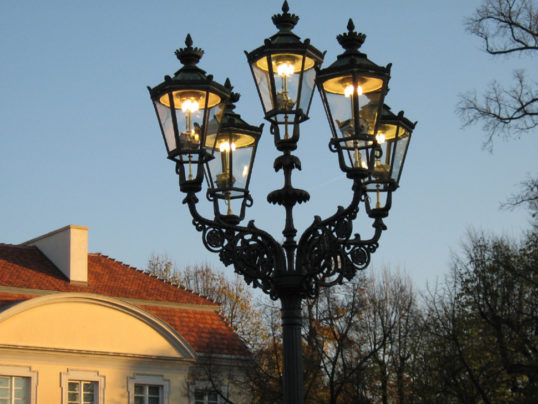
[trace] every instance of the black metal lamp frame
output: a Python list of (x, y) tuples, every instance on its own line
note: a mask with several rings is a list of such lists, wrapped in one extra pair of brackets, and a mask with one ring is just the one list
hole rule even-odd
[[(333, 286), (352, 279), (357, 273), (369, 265), (372, 254), (378, 249), (380, 236), (386, 228), (383, 220), (388, 214), (392, 200), (392, 193), (398, 186), (386, 187), (386, 203), (381, 207), (371, 207), (368, 195), (368, 187), (372, 172), (366, 175), (363, 170), (352, 171), (341, 168), (353, 182), (351, 201), (347, 207), (340, 206), (333, 215), (325, 219), (316, 216), (313, 222), (298, 239), (293, 217), (293, 208), (298, 204), (308, 201), (310, 197), (307, 191), (295, 188), (292, 184), (291, 177), (294, 169), (301, 169), (300, 159), (290, 153), (296, 148), (299, 137), (299, 123), (309, 118), (304, 111), (298, 111), (295, 119), (293, 136), (287, 139), (281, 138), (279, 126), (274, 117), (279, 111), (266, 111), (266, 119), (271, 122), (271, 132), (275, 137), (275, 146), (282, 154), (275, 159), (274, 168), (276, 172), (283, 170), (284, 187), (269, 193), (267, 197), (268, 202), (283, 206), (285, 210), (284, 242), (280, 243), (267, 232), (255, 226), (254, 221), (250, 221), (246, 226), (239, 225), (239, 220), (228, 220), (216, 211), (214, 220), (202, 217), (197, 208), (199, 187), (179, 187), (187, 194), (182, 203), (187, 205), (197, 231), (201, 233), (203, 244), (210, 252), (217, 253), (224, 266), (233, 265), (235, 272), (243, 276), (247, 284), (260, 289), (274, 300), (280, 299), (282, 308), (283, 352), (283, 401), (288, 404), (300, 404), (304, 402), (302, 347), (301, 332), (303, 299), (317, 297), (321, 288)], [(366, 214), (372, 219), (373, 231), (371, 237), (363, 239), (358, 232), (354, 232), (353, 222), (357, 217), (361, 203), (365, 205)], [(331, 150), (338, 153), (340, 161), (345, 151), (334, 138), (330, 143)], [(298, 17), (288, 14), (288, 5), (285, 1), (282, 9), (288, 20), (297, 22)], [(380, 150), (375, 140), (375, 131), (372, 135), (372, 148), (378, 154)], [(261, 48), (247, 55), (250, 63), (254, 52), (260, 52)], [(265, 45), (271, 46), (270, 40), (266, 40)], [(408, 125), (411, 132), (415, 124)]]

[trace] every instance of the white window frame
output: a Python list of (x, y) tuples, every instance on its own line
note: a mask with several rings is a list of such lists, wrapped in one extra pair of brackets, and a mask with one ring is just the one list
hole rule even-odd
[(29, 388), (29, 396), (30, 404), (36, 404), (37, 402), (38, 371), (33, 371), (31, 367), (27, 366), (7, 365), (0, 364), (0, 376), (25, 377), (30, 379)]
[[(213, 385), (208, 381), (197, 381), (189, 386), (189, 404), (195, 404), (195, 390), (213, 390)], [(228, 397), (228, 386), (218, 383), (218, 388), (221, 394)], [(224, 404), (225, 402), (223, 398), (217, 393), (218, 404)]]
[(135, 394), (134, 396), (135, 388), (135, 384), (143, 385), (147, 385), (160, 386), (162, 393), (161, 404), (169, 404), (170, 400), (170, 380), (165, 379), (163, 375), (136, 374), (135, 374), (131, 377), (128, 377), (127, 383), (128, 387), (129, 404), (134, 404)]
[(71, 381), (84, 381), (95, 382), (97, 385), (96, 393), (97, 395), (97, 404), (105, 404), (104, 396), (105, 398), (105, 376), (99, 375), (99, 371), (95, 371), (72, 369), (67, 369), (67, 371), (61, 373), (62, 404), (68, 404), (68, 383)]

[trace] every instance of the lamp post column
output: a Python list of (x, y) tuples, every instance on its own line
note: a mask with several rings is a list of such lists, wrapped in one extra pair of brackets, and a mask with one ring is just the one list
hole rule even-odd
[(289, 294), (281, 297), (281, 315), (283, 334), (283, 395), (285, 404), (302, 404), (304, 400), (303, 369), (302, 344), (301, 332), (302, 324), (302, 298), (297, 294)]

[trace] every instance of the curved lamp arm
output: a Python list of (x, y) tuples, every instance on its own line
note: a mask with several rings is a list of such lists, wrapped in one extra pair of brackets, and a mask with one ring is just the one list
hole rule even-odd
[(297, 251), (297, 270), (304, 275), (303, 288), (305, 296), (312, 297), (316, 296), (320, 287), (326, 287), (341, 283), (354, 277), (357, 271), (365, 269), (370, 261), (370, 254), (376, 251), (382, 231), (386, 229), (381, 217), (374, 218), (375, 233), (369, 240), (362, 240), (359, 234), (353, 234), (353, 221), (357, 216), (359, 209), (359, 204), (366, 196), (366, 188), (359, 179), (355, 179), (353, 187), (353, 199), (346, 208), (340, 206), (335, 214), (323, 220), (317, 215), (311, 226), (305, 230), (299, 241)]
[(260, 288), (274, 299), (278, 298), (274, 280), (275, 272), (286, 270), (286, 262), (282, 248), (271, 235), (255, 226), (254, 221), (250, 221), (246, 227), (231, 224), (218, 220), (210, 220), (201, 216), (196, 209), (197, 198), (195, 192), (189, 192), (183, 202), (188, 205), (196, 230), (202, 233), (202, 240), (206, 248), (211, 252), (218, 253), (221, 261), (225, 266), (234, 265), (235, 272), (243, 276), (247, 284)]

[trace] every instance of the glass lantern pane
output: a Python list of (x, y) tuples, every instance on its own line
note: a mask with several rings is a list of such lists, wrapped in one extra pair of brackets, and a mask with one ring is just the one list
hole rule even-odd
[(156, 101), (154, 103), (157, 112), (165, 142), (166, 147), (168, 153), (176, 149), (177, 145), (176, 144), (172, 119), (172, 116), (169, 108)]
[(371, 93), (364, 94), (359, 97), (359, 113), (361, 125), (361, 130), (364, 123), (366, 130), (364, 133), (373, 134), (375, 129), (380, 103), (381, 96), (381, 92), (373, 92)]
[(329, 106), (332, 120), (330, 123), (335, 129), (335, 135), (340, 138), (345, 138), (353, 136), (354, 132), (354, 124), (352, 118), (352, 114), (351, 99), (340, 94), (326, 93), (328, 105)]
[(315, 80), (316, 74), (315, 69), (312, 68), (303, 72), (303, 80), (301, 92), (299, 108), (303, 111), (304, 114), (308, 115), (309, 110), (315, 84)]
[(269, 75), (267, 69), (263, 69), (259, 66), (266, 66), (268, 65), (266, 56), (251, 65), (254, 76), (258, 90), (260, 94), (264, 110), (266, 112), (273, 109), (272, 96), (270, 92), (270, 84)]
[(299, 82), (301, 78), (302, 56), (282, 54), (282, 55), (273, 55), (273, 73), (275, 82), (276, 102), (275, 108), (284, 111), (291, 111), (297, 109), (297, 99), (299, 86)]
[(408, 131), (404, 131), (404, 133), (398, 137), (398, 141), (393, 151), (394, 155), (393, 160), (392, 175), (392, 179), (398, 184), (401, 172), (404, 161), (410, 138), (410, 135)]
[(347, 157), (347, 163), (349, 167), (355, 168), (359, 168), (368, 169), (368, 165), (371, 149), (372, 142), (370, 141), (352, 139), (354, 140), (348, 140), (341, 146), (344, 150)]
[(238, 187), (242, 189), (246, 188), (249, 171), (251, 155), (255, 144), (255, 138), (247, 134), (237, 133), (227, 133), (225, 134), (220, 134), (213, 139), (209, 136), (206, 143), (208, 150), (214, 157), (208, 164), (209, 169), (210, 185), (218, 190), (231, 190)]
[(374, 183), (369, 184), (367, 194), (368, 202), (370, 206), (370, 209), (380, 209), (385, 208), (387, 204), (388, 192), (389, 188), (387, 184), (385, 183), (374, 182)]
[(206, 111), (205, 107), (207, 101), (208, 126), (217, 124), (212, 120), (215, 116), (215, 112), (220, 104), (221, 99), (217, 95), (200, 91), (181, 90), (173, 92), (174, 98), (174, 104), (179, 136), (179, 148), (181, 152), (186, 153), (200, 149), (200, 144)]
[(234, 188), (246, 189), (247, 184), (248, 177), (249, 179), (251, 159), (254, 145), (252, 145), (238, 149), (234, 152), (233, 159), (233, 165), (232, 170), (235, 181)]

